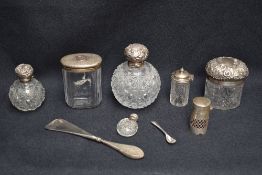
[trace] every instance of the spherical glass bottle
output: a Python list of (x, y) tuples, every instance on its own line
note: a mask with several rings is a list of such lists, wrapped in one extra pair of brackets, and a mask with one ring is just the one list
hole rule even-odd
[(125, 48), (125, 52), (124, 52), (126, 56), (128, 61), (124, 62), (125, 63), (120, 64), (114, 72), (112, 78), (111, 85), (113, 93), (118, 102), (124, 106), (134, 109), (143, 108), (149, 105), (154, 102), (157, 97), (160, 90), (161, 83), (159, 74), (157, 70), (149, 63), (145, 61), (148, 56), (148, 50), (145, 45), (140, 44), (136, 43), (132, 44)]
[(19, 64), (15, 69), (16, 74), (19, 78), (19, 80), (14, 81), (14, 82), (11, 86), (9, 92), (9, 98), (13, 106), (22, 111), (30, 111), (34, 110), (39, 107), (40, 107), (45, 98), (45, 90), (42, 84), (37, 79), (33, 78), (33, 69), (31, 65), (27, 64)]

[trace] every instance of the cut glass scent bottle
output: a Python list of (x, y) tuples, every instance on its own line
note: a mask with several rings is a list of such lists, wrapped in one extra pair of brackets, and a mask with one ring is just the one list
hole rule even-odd
[(126, 137), (130, 137), (136, 134), (138, 130), (138, 125), (137, 121), (138, 119), (138, 115), (133, 113), (134, 114), (132, 114), (127, 118), (122, 119), (118, 122), (117, 127), (117, 131), (119, 135)]
[(149, 105), (154, 102), (157, 97), (160, 90), (161, 83), (159, 74), (157, 70), (149, 63), (145, 61), (148, 56), (148, 50), (145, 45), (140, 44), (136, 43), (132, 44), (125, 48), (125, 52), (124, 52), (126, 56), (128, 61), (125, 62), (119, 65), (113, 74), (111, 84), (113, 93), (118, 102), (124, 106), (134, 109), (143, 108)]
[(15, 69), (16, 74), (19, 78), (19, 80), (14, 81), (14, 82), (11, 86), (9, 92), (9, 98), (13, 106), (22, 111), (30, 111), (34, 110), (39, 107), (40, 107), (45, 98), (45, 90), (41, 83), (37, 80), (38, 79), (33, 78), (33, 69), (31, 65), (27, 64), (19, 64)]

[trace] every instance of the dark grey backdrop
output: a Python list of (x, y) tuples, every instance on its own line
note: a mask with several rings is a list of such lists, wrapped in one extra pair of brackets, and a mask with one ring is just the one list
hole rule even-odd
[[(17, 174), (21, 175), (38, 174), (58, 175), (75, 174), (163, 174), (261, 174), (262, 156), (261, 121), (262, 103), (261, 82), (262, 28), (262, 6), (261, 1), (198, 1), (161, 1), (157, 0), (139, 1), (104, 1), (88, 0), (84, 1), (62, 0), (2, 1), (0, 7), (0, 59), (1, 63), (0, 74), (0, 174)], [(250, 69), (250, 73), (244, 91), (241, 107), (228, 111), (222, 111), (214, 110), (211, 115), (209, 128), (206, 136), (200, 137), (191, 134), (188, 125), (188, 121), (192, 108), (191, 103), (193, 97), (203, 95), (205, 78), (204, 67), (207, 61), (214, 57), (223, 55), (236, 57), (245, 61)], [(121, 106), (114, 98), (111, 91), (110, 82), (111, 76), (117, 65), (124, 61), (123, 50), (128, 44), (134, 42), (144, 43), (150, 50), (149, 60), (158, 70), (161, 76), (162, 84), (158, 99), (150, 106), (141, 110), (132, 110)], [(103, 100), (101, 105), (95, 109), (75, 110), (67, 107), (64, 100), (63, 87), (59, 59), (64, 55), (77, 52), (93, 52), (99, 54), (103, 57)], [(7, 96), (9, 87), (16, 78), (14, 72), (15, 66), (21, 63), (30, 63), (35, 69), (35, 77), (41, 81), (46, 89), (46, 100), (42, 107), (33, 112), (19, 112), (11, 106)], [(138, 145), (145, 150), (145, 159), (138, 161), (127, 159), (116, 152), (102, 145), (76, 137), (44, 130), (44, 126), (50, 121), (58, 117), (66, 119), (93, 133), (105, 138), (120, 142)], [(177, 108), (170, 105), (169, 101), (170, 79), (170, 72), (182, 66), (195, 74), (195, 80), (191, 86), (190, 105), (183, 108)], [(133, 138), (123, 138), (117, 135), (115, 127), (118, 121), (133, 112), (138, 113), (140, 117), (139, 124), (139, 132)], [(171, 146), (165, 143), (163, 135), (149, 124), (151, 120), (156, 120), (172, 134), (177, 137), (177, 143)]]

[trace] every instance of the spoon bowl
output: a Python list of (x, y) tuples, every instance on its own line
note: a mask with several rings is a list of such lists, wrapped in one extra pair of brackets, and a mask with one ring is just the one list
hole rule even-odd
[(176, 139), (175, 139), (169, 135), (167, 133), (166, 137), (166, 141), (171, 144), (172, 144), (176, 143)]

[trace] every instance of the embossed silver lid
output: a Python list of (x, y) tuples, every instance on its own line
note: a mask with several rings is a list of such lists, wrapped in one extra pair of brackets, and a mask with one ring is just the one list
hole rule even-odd
[(146, 46), (142, 44), (136, 43), (134, 43), (129, 45), (125, 48), (124, 53), (126, 55), (129, 65), (129, 66), (134, 67), (140, 67), (142, 66), (144, 62), (147, 58), (149, 54), (149, 52)]
[(246, 78), (248, 76), (249, 72), (247, 67), (246, 64), (242, 61), (236, 58), (230, 57), (226, 57), (222, 56), (224, 57), (218, 57), (211, 60), (207, 63), (206, 68), (206, 72), (208, 76), (216, 80), (227, 81), (233, 81), (242, 80)]
[(30, 81), (33, 75), (33, 71), (34, 71), (32, 66), (29, 64), (20, 64), (15, 68), (15, 72), (19, 78), (21, 82), (26, 82)]

